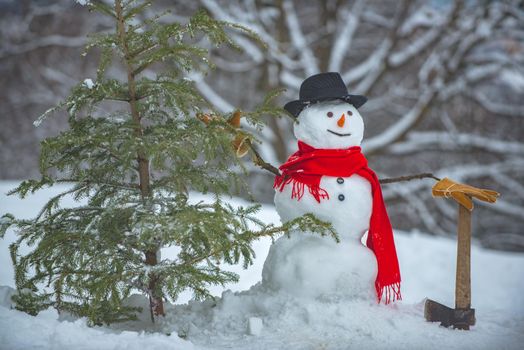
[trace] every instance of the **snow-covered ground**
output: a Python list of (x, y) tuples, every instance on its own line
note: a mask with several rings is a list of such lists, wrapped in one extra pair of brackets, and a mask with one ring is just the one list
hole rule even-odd
[[(247, 270), (237, 267), (230, 268), (241, 275), (239, 283), (227, 286), (228, 292), (218, 288), (211, 289), (218, 298), (201, 303), (188, 301), (191, 296), (185, 293), (175, 305), (168, 305), (166, 318), (152, 327), (145, 312), (140, 323), (117, 325), (111, 328), (98, 327), (88, 328), (84, 319), (72, 320), (60, 319), (54, 310), (47, 310), (35, 317), (10, 309), (9, 295), (14, 287), (13, 276), (8, 247), (16, 236), (10, 231), (0, 243), (0, 289), (0, 349), (281, 349), (521, 349), (524, 342), (524, 258), (524, 254), (489, 251), (476, 246), (472, 247), (472, 305), (476, 310), (477, 324), (470, 332), (446, 329), (423, 321), (423, 301), (425, 296), (450, 306), (454, 306), (454, 277), (456, 246), (453, 240), (432, 237), (414, 232), (397, 232), (396, 241), (403, 280), (402, 285), (403, 301), (387, 306), (355, 300), (328, 299), (316, 300), (299, 298), (266, 290), (259, 283), (263, 264), (271, 242), (267, 239), (256, 244), (257, 258), (254, 265)], [(19, 217), (33, 217), (46, 199), (57, 189), (46, 189), (24, 200), (5, 196), (6, 192), (15, 186), (15, 182), (0, 182), (0, 216), (9, 211)], [(279, 222), (273, 206), (264, 206), (260, 216), (266, 222)], [(141, 305), (146, 301), (140, 296), (133, 296), (129, 303)], [(73, 205), (72, 201), (66, 199), (62, 205)], [(234, 199), (235, 203), (242, 204), (242, 200)], [(165, 250), (162, 255), (168, 255), (171, 251)]]

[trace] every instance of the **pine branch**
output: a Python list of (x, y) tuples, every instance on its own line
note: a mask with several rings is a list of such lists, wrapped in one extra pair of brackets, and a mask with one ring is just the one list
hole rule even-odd
[(52, 208), (63, 196), (74, 193), (81, 190), (85, 188), (87, 186), (78, 186), (78, 185), (73, 188), (69, 190), (62, 192), (48, 200), (45, 206), (43, 207), (34, 220), (35, 223), (39, 221), (44, 214), (45, 212), (49, 212)]
[(79, 189), (74, 189), (69, 193), (74, 193), (81, 189), (94, 185), (106, 186), (123, 189), (135, 191), (140, 189), (139, 185), (131, 183), (111, 183), (98, 180), (97, 181), (81, 180), (73, 178), (62, 178), (54, 180), (54, 182), (61, 183), (75, 183), (82, 184), (85, 186)]

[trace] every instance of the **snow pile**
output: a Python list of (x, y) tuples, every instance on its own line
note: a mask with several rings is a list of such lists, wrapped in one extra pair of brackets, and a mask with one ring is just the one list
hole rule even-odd
[[(0, 349), (178, 349), (394, 349), (398, 348), (409, 349), (520, 349), (524, 341), (524, 301), (521, 296), (524, 285), (524, 258), (522, 254), (489, 251), (472, 246), (472, 306), (476, 308), (477, 324), (470, 332), (447, 329), (423, 321), (423, 301), (425, 296), (449, 306), (454, 306), (454, 283), (456, 243), (452, 240), (413, 233), (396, 232), (396, 243), (403, 276), (403, 301), (386, 306), (367, 299), (350, 299), (336, 294), (312, 295), (306, 291), (301, 295), (294, 295), (281, 290), (277, 292), (267, 283), (254, 284), (262, 278), (262, 265), (268, 253), (271, 240), (263, 240), (256, 246), (257, 258), (253, 267), (242, 272), (240, 283), (226, 287), (241, 292), (224, 291), (218, 288), (214, 290), (215, 295), (223, 295), (213, 300), (176, 305), (166, 305), (167, 318), (151, 326), (146, 307), (138, 322), (121, 324), (110, 327), (88, 328), (84, 319), (70, 320), (50, 309), (34, 317), (11, 309), (10, 295), (14, 292), (11, 288), (0, 287)], [(52, 195), (57, 190), (46, 190), (24, 201), (0, 197), (0, 214), (11, 212), (18, 216), (31, 217), (37, 212), (46, 196)], [(0, 284), (14, 285), (7, 247), (14, 238), (12, 231), (0, 243)], [(277, 222), (278, 216), (272, 206), (265, 206), (261, 213), (262, 220)], [(135, 295), (130, 298), (129, 304), (147, 307), (148, 302), (143, 296)], [(0, 184), (0, 192), (4, 193), (15, 184)], [(275, 244), (290, 244), (283, 237)], [(245, 205), (243, 201), (235, 199), (232, 204)], [(186, 294), (179, 302), (185, 302), (189, 298)], [(325, 274), (332, 273), (326, 267)], [(162, 253), (168, 257), (169, 250)], [(71, 204), (67, 199), (63, 205)]]
[(12, 350), (45, 349), (66, 349), (87, 350), (98, 349), (102, 350), (111, 349), (141, 350), (146, 349), (158, 350), (171, 349), (182, 349), (186, 350), (195, 349), (193, 344), (176, 336), (167, 336), (163, 334), (127, 331), (115, 332), (108, 329), (88, 327), (84, 319), (80, 319), (72, 322), (68, 321), (59, 321), (59, 316), (54, 309), (49, 309), (42, 312), (36, 317), (0, 306), (0, 348)]

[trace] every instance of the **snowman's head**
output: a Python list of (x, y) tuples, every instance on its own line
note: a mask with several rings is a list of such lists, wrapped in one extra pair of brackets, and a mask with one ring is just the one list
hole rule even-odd
[(338, 149), (347, 148), (360, 145), (363, 138), (364, 126), (363, 120), (357, 109), (352, 105), (340, 100), (333, 100), (331, 101), (315, 103), (302, 110), (298, 116), (297, 121), (294, 125), (294, 133), (296, 138), (315, 148), (326, 149)]

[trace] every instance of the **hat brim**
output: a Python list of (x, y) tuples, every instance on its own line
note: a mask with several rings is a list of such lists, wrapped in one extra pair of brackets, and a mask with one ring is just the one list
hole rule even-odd
[(309, 101), (301, 100), (297, 100), (289, 102), (283, 108), (288, 112), (296, 119), (300, 113), (307, 105), (319, 102), (334, 100), (342, 100), (352, 105), (358, 109), (367, 102), (367, 97), (360, 95), (348, 95), (340, 97), (324, 98), (313, 100), (307, 100)]

